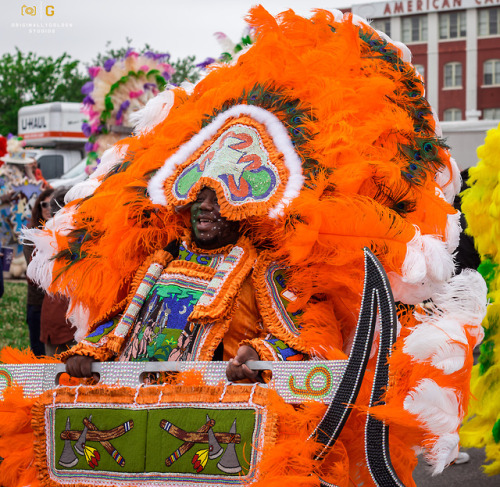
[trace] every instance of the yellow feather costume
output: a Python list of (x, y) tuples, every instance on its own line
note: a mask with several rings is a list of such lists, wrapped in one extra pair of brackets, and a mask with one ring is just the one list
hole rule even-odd
[(499, 237), (500, 233), (500, 126), (488, 131), (484, 144), (477, 149), (479, 161), (475, 167), (470, 168), (469, 188), (462, 194), (462, 208), (466, 217), (468, 226), (467, 232), (474, 237), (476, 247), (480, 253), (482, 262), (479, 268), (488, 284), (488, 291), (489, 304), (483, 324), (485, 331), (485, 341), (481, 344), (479, 362), (473, 369), (471, 385), (472, 398), (468, 415), (460, 433), (462, 443), (467, 447), (485, 448), (487, 464), (483, 467), (485, 472), (491, 475), (500, 474), (500, 331), (499, 324), (500, 275), (498, 268), (500, 261)]

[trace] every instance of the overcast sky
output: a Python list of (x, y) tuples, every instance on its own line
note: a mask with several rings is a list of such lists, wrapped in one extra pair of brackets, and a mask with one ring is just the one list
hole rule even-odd
[(2, 9), (0, 21), (0, 53), (13, 52), (16, 46), (24, 52), (33, 51), (39, 54), (57, 56), (67, 51), (72, 57), (88, 63), (100, 52), (106, 50), (106, 41), (111, 41), (111, 48), (119, 48), (125, 46), (127, 37), (132, 39), (132, 47), (140, 49), (147, 43), (155, 50), (170, 53), (174, 59), (194, 54), (199, 62), (208, 57), (218, 57), (222, 51), (213, 34), (219, 31), (223, 32), (236, 42), (240, 40), (245, 24), (243, 18), (251, 6), (260, 3), (273, 14), (291, 8), (300, 14), (308, 16), (312, 8), (338, 9), (347, 8), (354, 3), (370, 3), (371, 0), (250, 0), (36, 0), (2, 0)]

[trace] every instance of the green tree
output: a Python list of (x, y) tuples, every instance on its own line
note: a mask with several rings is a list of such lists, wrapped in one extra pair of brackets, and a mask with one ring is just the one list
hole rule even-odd
[(66, 52), (57, 58), (40, 56), (33, 52), (24, 53), (17, 49), (14, 54), (8, 53), (3, 55), (0, 59), (0, 134), (17, 133), (17, 122), (18, 110), (23, 106), (56, 101), (75, 102), (82, 102), (81, 88), (88, 78), (80, 67), (80, 61), (72, 59)]
[(195, 56), (186, 56), (188, 57), (178, 59), (172, 63), (173, 66), (176, 70), (171, 80), (172, 83), (178, 85), (187, 80), (193, 83), (197, 82), (200, 77), (200, 68), (195, 65)]
[[(200, 74), (201, 69), (195, 64), (195, 56), (188, 56), (184, 58), (179, 58), (175, 61), (170, 60), (168, 61), (176, 70), (169, 82), (173, 84), (178, 85), (187, 80), (194, 83), (200, 79), (201, 73)], [(124, 47), (117, 49), (110, 48), (111, 41), (106, 42), (106, 49), (103, 53), (99, 53), (92, 62), (92, 65), (99, 66), (103, 66), (107, 59), (119, 59), (125, 57), (127, 51), (134, 50), (140, 54), (144, 54), (150, 52), (157, 54), (161, 54), (162, 52), (151, 48), (151, 47), (147, 42), (142, 49), (137, 50), (132, 47), (132, 39), (127, 37), (125, 39), (126, 44)]]

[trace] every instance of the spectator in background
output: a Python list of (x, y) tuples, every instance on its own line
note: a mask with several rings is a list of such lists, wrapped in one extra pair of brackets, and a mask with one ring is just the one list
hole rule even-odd
[[(0, 195), (0, 205), (11, 203), (13, 201), (18, 197), (18, 193), (14, 191), (10, 192), (2, 195)], [(0, 247), (0, 297), (2, 297), (4, 292), (3, 271), (3, 254)]]
[(0, 248), (0, 299), (3, 295), (4, 293), (4, 289), (3, 270), (3, 254)]
[[(71, 323), (65, 318), (69, 303), (66, 297), (59, 294), (53, 295), (46, 294), (44, 298), (41, 310), (40, 333), (40, 339), (45, 345), (45, 354), (48, 356), (53, 356), (66, 350), (76, 344)], [(53, 193), (50, 202), (50, 218), (64, 206), (64, 198), (69, 188), (59, 187)]]
[[(45, 354), (45, 348), (40, 339), (40, 328), (42, 305), (46, 293), (27, 277), (28, 286), (27, 295), (27, 309), (26, 320), (29, 328), (30, 342), (30, 346), (34, 354), (38, 356)], [(52, 188), (47, 188), (40, 194), (35, 202), (30, 223), (28, 228), (34, 228), (41, 227), (51, 216), (50, 203), (54, 189)], [(23, 251), (28, 265), (32, 257), (33, 247), (25, 245)]]

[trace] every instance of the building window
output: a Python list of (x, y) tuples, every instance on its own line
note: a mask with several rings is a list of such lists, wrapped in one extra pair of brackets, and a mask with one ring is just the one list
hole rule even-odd
[(457, 12), (445, 13), (439, 14), (439, 33), (440, 39), (450, 39), (466, 37), (466, 16), (465, 11)]
[(402, 19), (402, 41), (406, 43), (425, 41), (427, 41), (427, 16), (410, 16)]
[(491, 8), (487, 9), (478, 9), (478, 35), (481, 36), (500, 35), (500, 8)]
[(500, 85), (500, 59), (491, 59), (484, 62), (484, 85)]
[(461, 110), (457, 108), (452, 108), (444, 110), (444, 120), (442, 121), (458, 121), (462, 120)]
[(379, 19), (377, 20), (373, 20), (370, 25), (375, 29), (379, 31), (381, 31), (388, 35), (390, 38), (391, 34), (391, 23), (390, 19)]
[(483, 119), (486, 120), (500, 120), (500, 108), (489, 108), (483, 110)]
[(444, 65), (444, 88), (462, 88), (462, 64), (458, 62), (452, 62)]
[(425, 67), (423, 65), (419, 64), (415, 64), (414, 66), (416, 71), (423, 77), (421, 78), (425, 78)]

